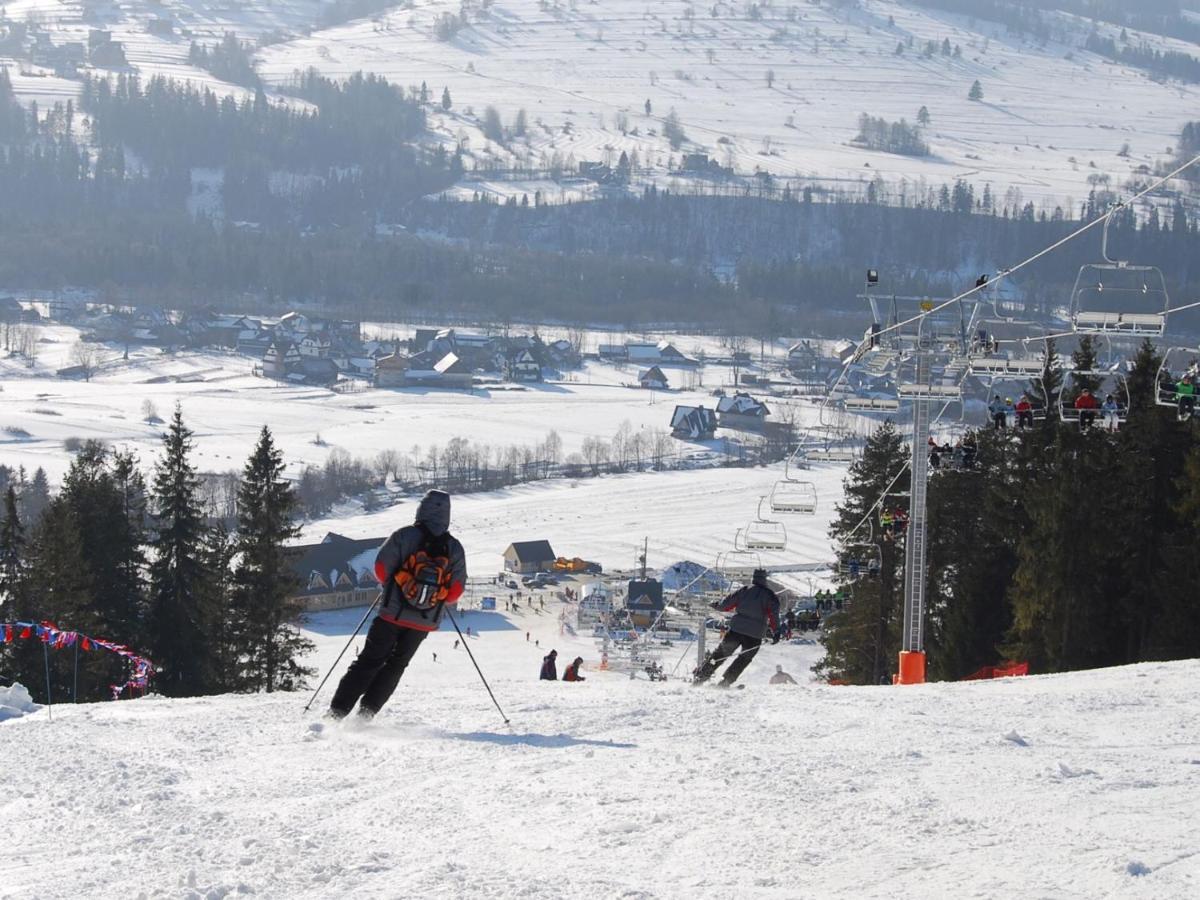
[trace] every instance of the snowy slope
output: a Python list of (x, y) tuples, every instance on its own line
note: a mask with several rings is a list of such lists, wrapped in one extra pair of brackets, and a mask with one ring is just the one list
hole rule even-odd
[[(1117, 187), (1139, 166), (1160, 160), (1197, 104), (1200, 86), (1154, 82), (1143, 72), (1118, 66), (1080, 49), (1092, 24), (1059, 15), (1069, 42), (1040, 44), (1007, 34), (1003, 26), (885, 0), (874, 0), (861, 6), (761, 4), (694, 5), (686, 0), (608, 0), (588, 3), (505, 0), (480, 4), (425, 0), (332, 28), (316, 28), (323, 5), (315, 0), (231, 3), (214, 0), (131, 0), (101, 5), (100, 22), (125, 44), (130, 63), (143, 77), (165, 73), (239, 95), (245, 92), (186, 64), (189, 40), (214, 41), (225, 31), (272, 42), (259, 53), (260, 71), (269, 83), (279, 84), (312, 65), (331, 77), (372, 70), (407, 88), (427, 82), (435, 99), (449, 86), (455, 105), (445, 114), (435, 102), (430, 113), (430, 140), (465, 146), (469, 164), (505, 169), (616, 160), (623, 151), (637, 156), (640, 181), (670, 182), (684, 152), (702, 152), (745, 175), (760, 171), (857, 190), (878, 175), (894, 186), (904, 179), (909, 189), (965, 178), (1001, 197), (1013, 187), (1027, 200), (1080, 201), (1091, 187), (1088, 178), (1107, 175)], [(923, 105), (933, 117), (926, 134), (933, 155), (919, 160), (851, 147), (859, 113), (912, 122)], [(78, 4), (61, 0), (11, 0), (6, 7), (11, 19), (37, 18), (59, 40), (80, 40), (88, 29)], [(593, 194), (596, 186), (579, 179), (559, 183), (488, 176), (461, 184), (462, 193), (520, 194), (540, 189), (551, 201)], [(43, 103), (72, 94), (74, 84), (13, 63), (17, 92)], [(528, 113), (529, 133), (501, 147), (482, 136), (481, 115), (490, 104), (510, 126), (521, 108)], [(690, 141), (674, 152), (662, 134), (665, 117), (674, 108)], [(470, 23), (448, 40), (437, 39), (435, 22), (465, 9)], [(169, 15), (189, 35), (151, 36), (145, 23)], [(1154, 47), (1200, 54), (1193, 45), (1152, 35), (1132, 35)], [(960, 46), (961, 58), (922, 55), (926, 41)], [(976, 78), (985, 86), (983, 103), (965, 99)], [(1116, 155), (1127, 142), (1130, 156)]]
[[(535, 0), (499, 0), (471, 13), (471, 24), (449, 41), (438, 41), (433, 29), (437, 16), (460, 9), (454, 0), (431, 1), (267, 48), (260, 55), (263, 76), (278, 82), (309, 66), (343, 76), (360, 69), (379, 72), (403, 85), (428, 83), (436, 98), (446, 84), (456, 102), (449, 115), (433, 114), (434, 130), (463, 141), (476, 160), (541, 165), (558, 153), (563, 159), (615, 161), (622, 151), (636, 153), (648, 176), (662, 178), (685, 151), (701, 151), (742, 173), (763, 172), (851, 185), (874, 178), (989, 183), (997, 196), (1014, 186), (1028, 199), (1085, 197), (1090, 174), (1108, 174), (1119, 185), (1138, 164), (1153, 163), (1174, 140), (1199, 95), (1195, 86), (1153, 83), (1142, 73), (1110, 64), (1072, 44), (1037, 45), (1006, 34), (1001, 26), (891, 2), (871, 2), (858, 9), (836, 5), (759, 5), (756, 19), (741, 5), (696, 6), (683, 0), (609, 0), (603, 3), (540, 4)], [(852, 148), (859, 113), (913, 122), (921, 105), (929, 108), (932, 157), (917, 159)], [(485, 105), (496, 106), (507, 126), (525, 108), (533, 133), (504, 149), (485, 140), (477, 125)], [(674, 108), (691, 142), (674, 153), (662, 136), (663, 120)], [(921, 57), (925, 41), (960, 45), (962, 58)], [(968, 102), (967, 91), (976, 78), (984, 84), (985, 102)], [(895, 46), (912, 38), (915, 46), (897, 57)], [(1132, 148), (1128, 160), (1115, 156), (1126, 141)], [(624, 135), (617, 125), (621, 116), (629, 121)], [(1079, 24), (1079, 45), (1088, 30)]]
[[(1200, 723), (1192, 709), (1200, 662), (1185, 662), (986, 683), (864, 688), (765, 685), (776, 661), (800, 675), (803, 649), (772, 647), (747, 671), (747, 690), (731, 693), (596, 674), (580, 685), (535, 681), (542, 648), (524, 641), (523, 622), (471, 613), (480, 635), (471, 644), (513, 723), (505, 728), (450, 633), (436, 634), (423, 646), (393, 702), (369, 729), (314, 730), (301, 695), (139, 701), (56, 708), (52, 725), (44, 711), (0, 724), (0, 741), (11, 764), (0, 772), (1, 807), (8, 837), (0, 870), (0, 897), (191, 897), (536, 898), (1055, 897), (1190, 898), (1200, 889), (1200, 853), (1193, 826), (1200, 807)], [(325, 622), (325, 647), (340, 643), (351, 626)]]

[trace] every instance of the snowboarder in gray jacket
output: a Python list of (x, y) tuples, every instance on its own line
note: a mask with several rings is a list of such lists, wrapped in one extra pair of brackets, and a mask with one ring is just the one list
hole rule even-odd
[(392, 695), (405, 669), (428, 634), (439, 627), (446, 605), (455, 603), (463, 593), (467, 577), (464, 548), (450, 533), (450, 495), (431, 489), (420, 502), (413, 525), (402, 527), (390, 536), (376, 555), (375, 574), (382, 586), (380, 611), (369, 629), (364, 647), (343, 677), (333, 697), (328, 715), (341, 719), (358, 703), (360, 716), (372, 718)]
[(755, 569), (751, 584), (733, 593), (714, 607), (722, 611), (735, 611), (725, 637), (695, 674), (695, 683), (700, 684), (708, 681), (719, 667), (737, 650), (742, 650), (726, 671), (720, 683), (724, 687), (731, 686), (754, 658), (766, 633), (773, 636), (773, 643), (777, 642), (780, 604), (778, 597), (768, 585), (766, 569)]

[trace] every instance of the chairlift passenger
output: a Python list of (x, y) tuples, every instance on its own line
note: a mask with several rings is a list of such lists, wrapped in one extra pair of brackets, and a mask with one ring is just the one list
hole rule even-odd
[(1096, 416), (1096, 410), (1100, 407), (1089, 387), (1084, 387), (1075, 402), (1074, 407), (1079, 413), (1080, 431), (1086, 430), (1094, 424)]
[(1015, 406), (1017, 428), (1032, 428), (1034, 424), (1033, 409), (1032, 404), (1027, 394), (1023, 394)]
[(1106, 428), (1111, 432), (1117, 431), (1119, 426), (1119, 418), (1120, 408), (1113, 395), (1108, 394), (1101, 408), (1104, 415), (1104, 423)]

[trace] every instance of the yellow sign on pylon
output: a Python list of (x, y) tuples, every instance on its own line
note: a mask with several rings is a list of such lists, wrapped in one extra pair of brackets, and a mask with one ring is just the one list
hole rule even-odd
[(925, 300), (920, 303), (920, 307), (922, 311), (926, 312), (930, 312), (934, 307), (934, 303), (930, 300)]

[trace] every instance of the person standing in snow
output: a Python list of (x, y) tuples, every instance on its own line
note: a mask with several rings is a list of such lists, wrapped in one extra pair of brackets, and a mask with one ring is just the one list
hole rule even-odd
[(777, 635), (780, 603), (778, 597), (767, 584), (767, 572), (763, 569), (755, 569), (751, 584), (736, 591), (714, 607), (722, 611), (735, 611), (724, 638), (711, 655), (695, 674), (695, 684), (706, 683), (721, 664), (740, 648), (741, 652), (726, 671), (720, 683), (724, 688), (732, 685), (756, 655), (765, 634), (775, 635), (773, 642), (779, 641)]
[(540, 673), (540, 680), (548, 680), (552, 681), (557, 680), (556, 660), (557, 656), (557, 651), (553, 649), (544, 657)]
[(769, 678), (769, 683), (773, 685), (778, 684), (796, 684), (794, 678), (789, 674), (784, 671), (781, 664), (777, 664), (775, 673)]
[(342, 719), (359, 703), (359, 715), (368, 719), (376, 715), (393, 693), (405, 669), (428, 634), (439, 627), (446, 605), (455, 603), (463, 593), (467, 577), (464, 548), (450, 533), (450, 495), (431, 489), (420, 502), (413, 525), (402, 527), (390, 536), (377, 554), (374, 573), (382, 585), (382, 605), (368, 632), (364, 646), (339, 683), (327, 714), (332, 718)]
[(582, 657), (577, 657), (564, 671), (562, 680), (568, 682), (573, 682), (577, 681), (581, 682), (586, 680), (583, 676), (578, 673), (583, 661)]

